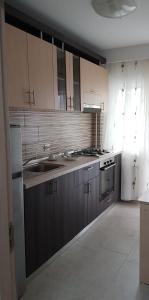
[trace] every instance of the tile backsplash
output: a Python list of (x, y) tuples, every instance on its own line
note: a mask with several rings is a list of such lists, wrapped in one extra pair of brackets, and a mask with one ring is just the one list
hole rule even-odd
[[(96, 121), (95, 114), (88, 113), (74, 112), (55, 112), (51, 111), (45, 112), (22, 110), (13, 108), (9, 110), (10, 122), (12, 124), (18, 124), (21, 126), (22, 134), (22, 142), (23, 160), (33, 157), (37, 157), (51, 153), (55, 153), (70, 149), (79, 149), (89, 147), (95, 145), (95, 135)], [(102, 135), (103, 113), (98, 116), (98, 147), (100, 147), (102, 142)], [(50, 144), (50, 148), (44, 152), (43, 148), (44, 144)]]

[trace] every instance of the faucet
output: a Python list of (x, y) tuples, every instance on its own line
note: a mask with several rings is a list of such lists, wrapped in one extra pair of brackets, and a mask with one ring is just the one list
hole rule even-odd
[(36, 157), (33, 157), (28, 159), (23, 163), (23, 167), (27, 165), (30, 161), (35, 160), (37, 159), (37, 155)]
[(50, 144), (44, 144), (43, 146), (43, 150), (46, 151), (48, 149), (50, 149)]

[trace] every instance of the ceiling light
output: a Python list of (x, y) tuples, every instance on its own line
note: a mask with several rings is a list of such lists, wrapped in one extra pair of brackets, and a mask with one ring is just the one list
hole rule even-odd
[(101, 16), (108, 18), (120, 18), (129, 14), (133, 12), (137, 7), (135, 0), (92, 0), (92, 5), (96, 13), (100, 15)]

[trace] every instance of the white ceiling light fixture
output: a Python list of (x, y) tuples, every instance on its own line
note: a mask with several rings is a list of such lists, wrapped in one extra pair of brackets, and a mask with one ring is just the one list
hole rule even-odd
[(101, 16), (108, 18), (120, 18), (125, 16), (133, 12), (134, 12), (137, 7), (135, 0), (92, 0), (92, 5), (95, 11), (95, 12)]

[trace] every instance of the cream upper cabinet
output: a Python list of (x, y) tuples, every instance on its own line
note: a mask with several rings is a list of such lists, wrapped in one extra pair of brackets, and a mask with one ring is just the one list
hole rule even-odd
[(16, 107), (29, 107), (29, 84), (28, 71), (27, 48), (27, 34), (23, 31), (12, 26), (8, 24), (5, 25), (6, 47), (6, 53), (7, 85), (7, 94), (9, 106)]
[(53, 45), (50, 44), (41, 39), (31, 35), (25, 32), (10, 25), (6, 24), (6, 52), (7, 74), (7, 91), (9, 106), (14, 107), (19, 107), (23, 108), (25, 107), (41, 109), (55, 109), (54, 94), (54, 88), (53, 57)]
[(91, 104), (100, 105), (101, 103), (105, 103), (107, 96), (107, 83), (108, 78), (106, 69), (102, 67), (92, 63), (82, 58), (81, 59), (80, 65), (81, 79), (81, 109), (83, 110), (84, 103), (85, 104)]
[(32, 106), (33, 106), (40, 109), (53, 109), (55, 108), (54, 99), (54, 93), (53, 70), (53, 55), (52, 50), (53, 46), (49, 43), (32, 35), (28, 34), (27, 33), (28, 51), (28, 59), (29, 71), (30, 93), (30, 99)]

